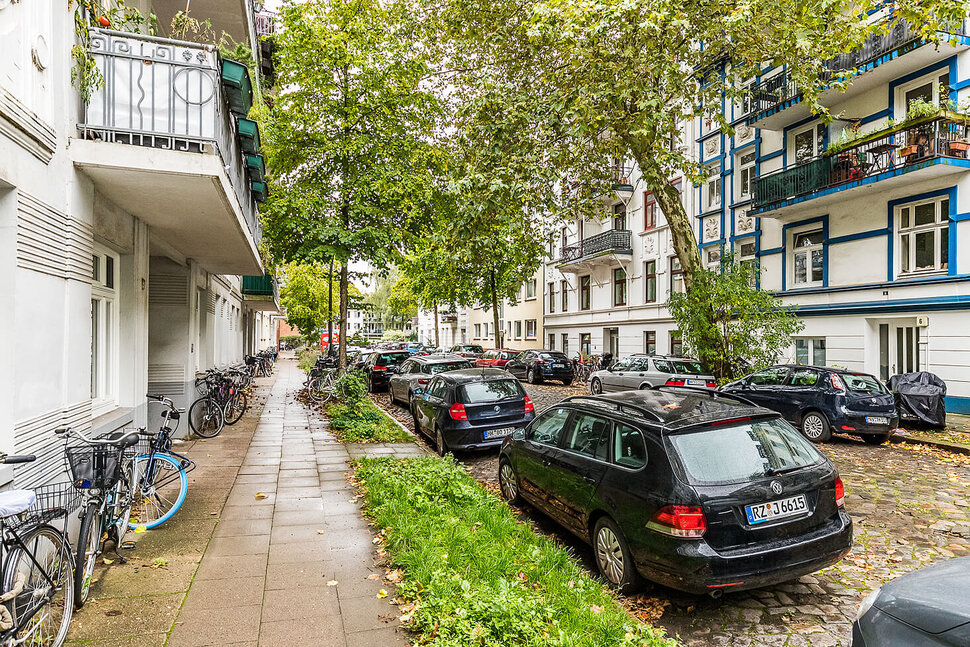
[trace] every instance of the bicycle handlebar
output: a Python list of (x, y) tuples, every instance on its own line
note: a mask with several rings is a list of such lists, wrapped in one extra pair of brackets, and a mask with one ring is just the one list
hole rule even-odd
[(16, 464), (27, 463), (35, 461), (37, 457), (34, 455), (4, 455), (0, 454), (0, 461), (4, 464)]
[(109, 439), (99, 438), (92, 438), (81, 431), (71, 427), (55, 429), (55, 434), (67, 437), (74, 435), (79, 437), (85, 442), (92, 445), (116, 445), (121, 444), (132, 436), (140, 435), (141, 430), (137, 429), (129, 431), (118, 437)]
[(181, 414), (186, 412), (186, 410), (175, 407), (174, 401), (169, 398), (159, 394), (146, 394), (146, 397), (150, 399), (150, 400), (154, 400), (168, 407), (173, 411)]

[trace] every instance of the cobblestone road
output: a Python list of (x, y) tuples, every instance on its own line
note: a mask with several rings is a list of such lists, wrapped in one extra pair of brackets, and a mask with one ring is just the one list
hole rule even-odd
[[(970, 555), (970, 457), (914, 445), (868, 446), (852, 438), (838, 438), (820, 447), (837, 465), (847, 489), (846, 507), (855, 522), (854, 550), (839, 564), (799, 580), (762, 589), (725, 595), (721, 600), (690, 596), (655, 585), (625, 600), (631, 610), (640, 617), (668, 630), (690, 647), (729, 645), (733, 647), (849, 647), (851, 622), (861, 599), (871, 590), (904, 573), (941, 559)], [(594, 570), (590, 549), (537, 512), (527, 507), (523, 512), (539, 528), (573, 548), (578, 558)], [(472, 474), (489, 487), (497, 488), (497, 458), (494, 452), (459, 455)], [(582, 390), (554, 385), (525, 385), (538, 411)], [(400, 406), (391, 408), (387, 396), (377, 396), (378, 401), (410, 427), (410, 414)]]

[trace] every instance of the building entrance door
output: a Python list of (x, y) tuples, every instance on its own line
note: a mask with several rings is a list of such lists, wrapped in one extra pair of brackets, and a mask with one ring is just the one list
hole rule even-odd
[(604, 347), (605, 351), (611, 353), (614, 360), (618, 360), (619, 350), (619, 337), (618, 328), (606, 328), (604, 331)]
[(893, 323), (884, 323), (879, 325), (880, 351), (880, 378), (887, 381), (892, 375), (911, 372), (920, 371), (920, 328), (907, 322), (903, 324)]

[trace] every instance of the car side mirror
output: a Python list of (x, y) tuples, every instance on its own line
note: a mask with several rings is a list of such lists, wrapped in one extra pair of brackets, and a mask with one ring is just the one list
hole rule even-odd
[(515, 440), (524, 440), (526, 436), (526, 432), (524, 428), (515, 428), (512, 433), (512, 438)]
[(429, 401), (430, 397), (430, 394), (426, 392), (424, 392), (422, 396), (425, 401)]

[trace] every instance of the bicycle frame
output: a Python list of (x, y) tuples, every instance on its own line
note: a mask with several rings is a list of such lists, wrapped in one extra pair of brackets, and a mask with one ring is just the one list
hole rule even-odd
[[(42, 575), (50, 590), (47, 597), (37, 599), (35, 605), (26, 613), (19, 614), (20, 618), (13, 618), (14, 624), (11, 628), (0, 634), (0, 642), (3, 646), (18, 644), (12, 641), (16, 633), (32, 620), (35, 615), (46, 606), (47, 601), (53, 598), (57, 590), (57, 585), (50, 573), (39, 563), (34, 554), (27, 546), (20, 535), (16, 530), (5, 523), (0, 522), (0, 529), (4, 551), (2, 558), (3, 572), (6, 571), (13, 548), (18, 547), (28, 556), (33, 565)], [(26, 529), (22, 529), (24, 537), (37, 529), (47, 525), (43, 523), (29, 524)], [(65, 546), (70, 546), (66, 533), (67, 517), (65, 512), (65, 531), (59, 531), (63, 538), (61, 548), (62, 552)], [(68, 562), (65, 567), (73, 571), (74, 565), (69, 549), (65, 555)]]

